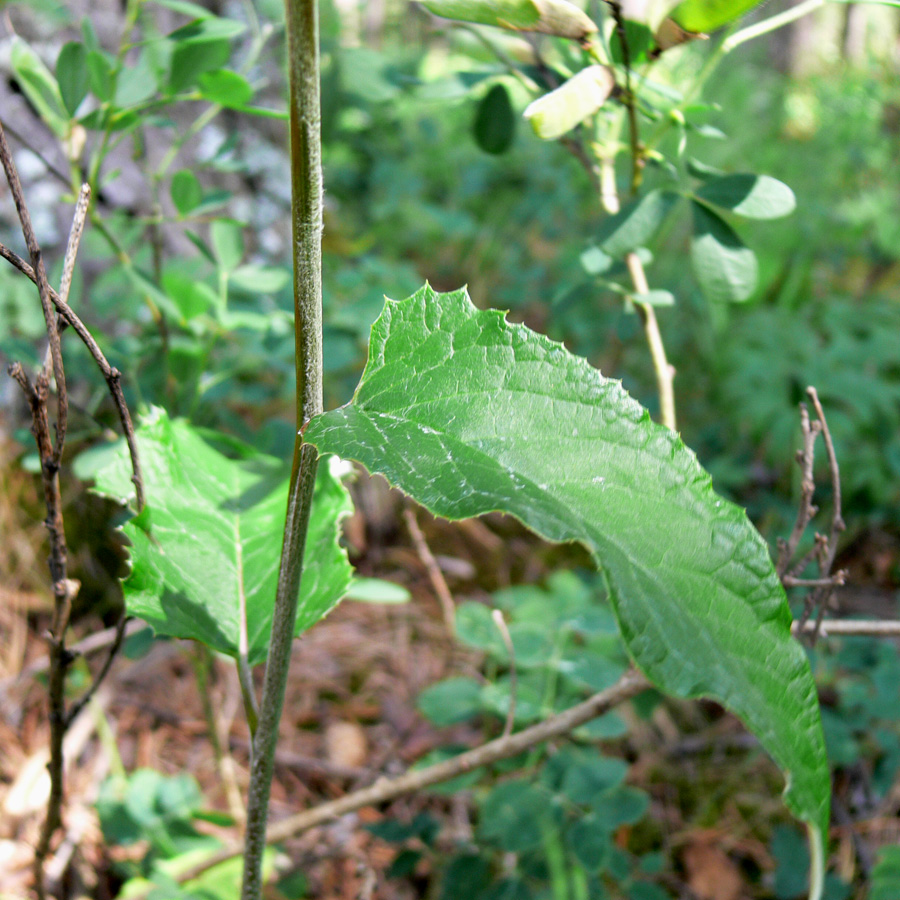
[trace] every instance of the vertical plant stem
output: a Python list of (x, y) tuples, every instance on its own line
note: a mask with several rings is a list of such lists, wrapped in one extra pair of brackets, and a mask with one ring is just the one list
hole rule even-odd
[[(635, 301), (635, 305), (641, 318), (652, 359), (657, 385), (662, 423), (671, 430), (676, 430), (676, 423), (674, 389), (674, 367), (668, 362), (664, 345), (653, 306)], [(649, 293), (649, 288), (644, 270), (640, 259), (636, 252), (629, 252), (625, 258), (626, 264), (637, 295)]]
[[(662, 424), (671, 430), (676, 430), (676, 413), (674, 391), (674, 368), (668, 361), (657, 318), (653, 306), (635, 301), (635, 306), (643, 324), (656, 378)], [(619, 213), (620, 206), (615, 179), (614, 157), (604, 154), (598, 161), (600, 176), (600, 203), (608, 214)], [(637, 252), (630, 252), (624, 257), (636, 295), (645, 294), (650, 291), (643, 265)]]
[(242, 900), (261, 900), (262, 862), (266, 841), (266, 825), (278, 730), (283, 704), (297, 609), (297, 602), (318, 459), (316, 447), (302, 442), (302, 430), (308, 420), (322, 411), (322, 299), (321, 284), (322, 180), (321, 159), (318, 18), (318, 0), (285, 0), (290, 100), (290, 126), (294, 273), (297, 430), (282, 551), (270, 642), (257, 727), (253, 742), (245, 843)]

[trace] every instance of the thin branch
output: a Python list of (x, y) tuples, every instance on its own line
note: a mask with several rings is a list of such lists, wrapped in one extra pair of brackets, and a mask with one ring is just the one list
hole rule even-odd
[(832, 490), (832, 499), (833, 509), (831, 527), (828, 543), (828, 552), (822, 568), (829, 572), (836, 554), (837, 544), (837, 535), (847, 529), (842, 517), (842, 499), (839, 467), (831, 435), (826, 418), (815, 388), (811, 386), (806, 389), (815, 409), (820, 425), (828, 459)]
[(418, 556), (425, 568), (433, 589), (440, 602), (445, 626), (449, 636), (454, 637), (456, 633), (455, 620), (455, 606), (453, 598), (442, 572), (429, 547), (417, 520), (414, 512), (410, 507), (406, 507), (402, 513)]
[[(135, 485), (137, 509), (142, 511), (144, 504), (143, 478), (132, 421), (121, 387), (121, 372), (109, 364), (99, 346), (87, 328), (74, 311), (51, 287), (49, 293), (50, 300), (64, 321), (71, 326), (87, 348), (106, 381), (116, 407), (129, 450), (133, 472), (132, 481)], [(0, 255), (32, 281), (37, 283), (37, 276), (32, 266), (4, 245), (0, 243)]]
[(27, 207), (18, 174), (2, 126), (0, 122), (0, 158), (16, 208), (26, 246), (30, 255), (50, 345), (53, 373), (57, 388), (57, 402), (56, 441), (48, 461), (41, 460), (43, 465), (49, 464), (57, 470), (65, 443), (67, 427), (68, 405), (67, 389), (61, 351), (60, 337), (50, 295), (51, 290), (45, 268), (40, 247), (36, 237)]
[[(69, 651), (76, 657), (87, 655), (109, 647), (116, 639), (118, 629), (118, 625), (92, 634), (69, 647)], [(40, 657), (23, 669), (17, 675), (4, 679), (0, 684), (0, 696), (4, 693), (10, 685), (35, 676), (47, 670), (48, 666), (48, 661), (46, 657)], [(124, 639), (148, 627), (142, 620), (128, 618), (125, 628)]]
[[(66, 728), (68, 728), (83, 708), (87, 705), (107, 676), (114, 660), (124, 640), (128, 619), (127, 614), (123, 613), (114, 629), (113, 639), (109, 646), (108, 652), (103, 664), (94, 679), (91, 685), (81, 698), (71, 707), (66, 716)], [(74, 656), (74, 648), (70, 648), (69, 652)]]
[(0, 126), (7, 132), (20, 144), (36, 157), (40, 160), (49, 173), (55, 177), (66, 189), (71, 189), (72, 185), (70, 179), (63, 171), (58, 168), (35, 146), (31, 143), (16, 129), (0, 118)]
[[(847, 573), (842, 570), (832, 574), (832, 568), (836, 554), (838, 536), (845, 528), (841, 507), (840, 472), (828, 424), (816, 391), (812, 386), (806, 389), (816, 411), (816, 421), (811, 421), (806, 405), (800, 403), (801, 429), (803, 445), (797, 456), (797, 461), (801, 468), (801, 497), (795, 524), (787, 541), (778, 540), (776, 571), (785, 587), (803, 587), (811, 589), (804, 599), (804, 608), (795, 632), (812, 636), (813, 644), (823, 626), (825, 613), (835, 588), (845, 583)], [(828, 459), (833, 501), (830, 534), (826, 536), (818, 533), (814, 535), (813, 547), (797, 561), (795, 557), (801, 540), (808, 526), (819, 511), (813, 502), (815, 490), (814, 467), (815, 440), (822, 433)], [(818, 567), (818, 577), (803, 579), (802, 574), (813, 561)], [(806, 627), (815, 612), (815, 620), (811, 628)]]
[(792, 630), (794, 634), (818, 634), (822, 637), (857, 636), (884, 637), (900, 637), (900, 620), (858, 620), (836, 619), (823, 619), (821, 623), (810, 621), (803, 623), (798, 619), (793, 623)]
[(832, 587), (844, 585), (846, 582), (847, 570), (840, 570), (832, 576), (825, 578), (804, 579), (786, 575), (782, 578), (782, 582), (785, 587), (805, 587), (809, 588), (820, 587)]
[(635, 103), (631, 85), (631, 73), (630, 50), (624, 23), (621, 3), (616, 0), (607, 0), (613, 16), (616, 32), (620, 42), (623, 66), (625, 74), (625, 92), (623, 101), (627, 111), (632, 163), (631, 194), (637, 193), (641, 183), (643, 168), (643, 155), (640, 143)]
[(668, 361), (660, 330), (653, 306), (639, 301), (639, 295), (649, 293), (649, 287), (640, 257), (636, 252), (632, 251), (626, 254), (625, 261), (637, 295), (633, 298), (644, 327), (646, 337), (650, 351), (657, 383), (662, 424), (672, 431), (676, 431), (676, 421), (674, 387), (675, 369)]
[(91, 198), (91, 190), (89, 185), (85, 183), (81, 188), (75, 209), (68, 239), (59, 291), (59, 296), (62, 301), (67, 303), (77, 255)]
[[(90, 201), (91, 192), (89, 185), (84, 184), (81, 189), (75, 210), (65, 253), (63, 269), (58, 296), (62, 301), (67, 303), (79, 246)], [(43, 367), (45, 371), (49, 370), (51, 360), (49, 345), (44, 358)], [(65, 321), (57, 312), (57, 327), (61, 335), (66, 326)]]
[[(519, 732), (495, 740), (445, 761), (390, 779), (380, 779), (373, 785), (292, 816), (270, 827), (266, 835), (266, 844), (284, 841), (312, 828), (364, 807), (384, 803), (449, 780), (457, 776), (517, 755), (545, 741), (565, 735), (581, 725), (607, 712), (652, 686), (642, 673), (632, 667), (613, 686), (593, 696), (586, 701)], [(183, 883), (240, 854), (241, 847), (233, 844), (177, 876), (178, 883)], [(131, 900), (144, 900), (149, 890), (134, 895)]]
[(507, 737), (512, 733), (515, 717), (517, 698), (517, 673), (514, 647), (508, 627), (500, 609), (493, 609), (492, 614), (492, 619), (499, 631), (510, 660), (510, 700), (502, 737)]
[[(653, 305), (642, 303), (634, 295), (634, 303), (643, 325), (656, 379), (662, 423), (672, 431), (676, 430), (676, 411), (674, 389), (675, 368), (669, 362)], [(612, 216), (620, 211), (620, 203), (616, 187), (614, 162), (611, 157), (598, 154), (597, 166), (599, 170), (599, 195), (602, 208)], [(649, 287), (643, 265), (637, 253), (633, 251), (625, 255), (625, 262), (637, 296), (649, 293)], [(590, 166), (589, 171), (594, 172), (595, 167)]]
[(812, 502), (815, 490), (815, 485), (813, 469), (814, 463), (814, 443), (819, 430), (818, 423), (811, 424), (806, 406), (800, 403), (801, 430), (803, 446), (797, 453), (796, 459), (801, 468), (801, 496), (797, 514), (792, 531), (787, 541), (778, 540), (778, 558), (776, 568), (779, 577), (783, 579), (794, 556), (805, 531), (817, 511)]
[(32, 385), (19, 363), (9, 366), (9, 374), (22, 387), (31, 408), (32, 428), (41, 462), (41, 478), (47, 515), (45, 522), (48, 532), (51, 550), (48, 562), (52, 579), (54, 603), (52, 623), (48, 635), (48, 700), (50, 733), (48, 770), (50, 778), (50, 790), (47, 802), (47, 810), (34, 854), (33, 873), (38, 900), (44, 900), (46, 893), (44, 867), (52, 840), (62, 823), (62, 807), (64, 792), (64, 762), (63, 743), (68, 723), (65, 702), (65, 679), (74, 656), (64, 645), (73, 601), (81, 585), (67, 576), (67, 550), (64, 528), (58, 466), (53, 464), (53, 451), (48, 410), (49, 383), (43, 371)]

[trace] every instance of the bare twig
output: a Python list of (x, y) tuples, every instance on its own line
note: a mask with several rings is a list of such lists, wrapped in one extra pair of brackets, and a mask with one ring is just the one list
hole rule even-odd
[(61, 352), (60, 338), (50, 294), (50, 288), (41, 252), (24, 198), (20, 181), (1, 123), (0, 126), (0, 158), (17, 211), (26, 245), (31, 259), (50, 345), (53, 373), (57, 388), (57, 401), (56, 442), (46, 463), (42, 457), (42, 465), (48, 465), (57, 470), (65, 442), (68, 408), (66, 383)]
[[(144, 501), (143, 479), (132, 421), (121, 387), (121, 372), (109, 364), (100, 348), (89, 331), (71, 307), (50, 287), (49, 294), (51, 301), (62, 318), (76, 333), (85, 345), (104, 377), (106, 381), (116, 407), (130, 453), (133, 474), (132, 478), (136, 491), (136, 500), (138, 511), (143, 509)], [(37, 283), (37, 277), (33, 268), (24, 260), (8, 248), (0, 243), (0, 255), (32, 281)]]
[[(390, 779), (379, 779), (375, 784), (290, 817), (270, 827), (266, 835), (266, 844), (281, 842), (319, 825), (366, 806), (381, 804), (449, 780), (459, 775), (517, 755), (545, 741), (566, 735), (579, 726), (605, 713), (652, 686), (643, 674), (632, 667), (613, 686), (581, 703), (526, 729), (495, 740), (445, 761)], [(193, 879), (211, 868), (240, 854), (241, 846), (231, 845), (176, 877), (180, 883)], [(132, 900), (144, 900), (146, 892), (133, 895)]]
[[(78, 250), (90, 201), (91, 192), (89, 185), (84, 184), (81, 189), (75, 210), (65, 253), (63, 269), (58, 296), (62, 301), (67, 303)], [(49, 346), (44, 358), (43, 369), (48, 371), (52, 361)], [(57, 325), (60, 335), (65, 328), (67, 323), (63, 317), (57, 313)]]
[(842, 517), (842, 502), (840, 476), (840, 472), (832, 439), (825, 415), (816, 391), (814, 387), (810, 386), (807, 391), (815, 409), (820, 424), (829, 464), (829, 468), (832, 488), (832, 500), (833, 508), (831, 530), (829, 537), (827, 554), (824, 564), (824, 569), (829, 572), (836, 554), (838, 534), (844, 531), (846, 527)]
[[(795, 628), (795, 633), (808, 634), (814, 643), (823, 626), (825, 612), (835, 588), (845, 583), (847, 573), (843, 570), (833, 573), (832, 568), (836, 554), (838, 534), (845, 529), (841, 508), (840, 472), (825, 414), (814, 387), (808, 387), (807, 391), (816, 412), (816, 421), (811, 421), (806, 405), (800, 404), (801, 427), (803, 446), (797, 454), (797, 461), (801, 468), (801, 498), (795, 523), (787, 541), (779, 540), (776, 570), (785, 587), (805, 587), (811, 589), (804, 601), (804, 610)], [(828, 535), (815, 534), (813, 545), (799, 560), (795, 560), (798, 547), (807, 528), (819, 511), (813, 502), (815, 492), (814, 465), (815, 440), (822, 433), (828, 457), (833, 503), (830, 531)], [(818, 576), (811, 578), (800, 577), (813, 561), (818, 567)], [(815, 612), (815, 621), (811, 627), (806, 626)]]
[(517, 697), (517, 674), (514, 647), (508, 627), (502, 613), (499, 609), (493, 609), (492, 618), (499, 631), (510, 660), (510, 696), (509, 705), (502, 735), (504, 738), (512, 733), (515, 717)]
[[(68, 397), (59, 331), (67, 320), (74, 326), (77, 319), (66, 303), (91, 192), (83, 187), (78, 201), (66, 251), (62, 281), (58, 295), (49, 285), (42, 254), (29, 214), (18, 175), (3, 128), (0, 123), (0, 158), (16, 207), (24, 238), (31, 260), (30, 265), (5, 248), (1, 253), (37, 284), (49, 345), (44, 362), (33, 383), (18, 362), (10, 366), (9, 373), (22, 389), (30, 406), (33, 432), (41, 464), (41, 478), (47, 515), (45, 522), (50, 542), (49, 564), (54, 598), (52, 621), (47, 634), (48, 648), (49, 764), (50, 787), (46, 813), (34, 854), (33, 875), (38, 900), (43, 900), (48, 895), (46, 865), (52, 842), (61, 826), (64, 794), (64, 737), (74, 719), (94, 694), (107, 674), (124, 635), (125, 619), (120, 622), (108, 656), (96, 678), (82, 699), (67, 712), (65, 692), (66, 676), (75, 656), (65, 643), (73, 603), (80, 587), (79, 582), (68, 577), (67, 547), (64, 528), (59, 473), (67, 433)], [(54, 441), (52, 436), (48, 409), (51, 373), (56, 384), (57, 410)], [(113, 393), (130, 430), (130, 421), (120, 388)], [(106, 364), (105, 372), (118, 388), (118, 373)], [(139, 471), (135, 468), (139, 504), (142, 500)], [(135, 466), (137, 461), (132, 430), (130, 445)], [(81, 324), (81, 333), (96, 347), (87, 330)]]
[(59, 291), (59, 296), (62, 301), (67, 303), (77, 255), (91, 198), (91, 188), (86, 182), (81, 188), (76, 204), (64, 259), (63, 271)]
[[(92, 634), (69, 647), (69, 651), (76, 657), (90, 654), (109, 647), (116, 641), (119, 625), (117, 625)], [(42, 673), (48, 669), (48, 662), (46, 657), (40, 657), (28, 665), (18, 674), (5, 679), (0, 684), (0, 694), (7, 689), (10, 684), (15, 683)], [(123, 637), (127, 638), (148, 626), (142, 620), (134, 619), (127, 619)]]
[(857, 636), (882, 637), (900, 637), (900, 620), (858, 620), (836, 619), (824, 619), (820, 622), (807, 621), (803, 624), (799, 619), (793, 623), (792, 630), (793, 634), (817, 634), (822, 637)]
[[(806, 529), (818, 510), (812, 503), (815, 487), (813, 470), (814, 460), (814, 446), (816, 437), (820, 429), (819, 422), (811, 423), (806, 405), (801, 403), (800, 411), (803, 446), (797, 453), (797, 461), (801, 468), (801, 497), (794, 526), (787, 541), (779, 540), (776, 570), (780, 578), (784, 578)], [(804, 558), (805, 563), (810, 561)]]
[(456, 632), (455, 625), (455, 606), (452, 595), (438, 564), (433, 555), (412, 509), (408, 505), (403, 512), (404, 519), (406, 523), (416, 551), (427, 573), (433, 589), (440, 602), (445, 626), (450, 637), (454, 637)]
[(0, 126), (13, 137), (13, 139), (24, 147), (38, 159), (39, 159), (49, 173), (53, 175), (65, 189), (71, 189), (71, 183), (69, 177), (60, 169), (53, 164), (42, 152), (38, 147), (28, 141), (26, 137), (2, 119), (0, 119)]
[(52, 622), (47, 636), (49, 653), (48, 701), (50, 733), (48, 770), (51, 781), (47, 809), (34, 855), (33, 873), (38, 900), (46, 898), (45, 864), (54, 836), (61, 826), (64, 789), (64, 763), (63, 742), (68, 724), (65, 701), (65, 678), (73, 657), (64, 645), (73, 601), (81, 585), (68, 577), (67, 554), (59, 476), (59, 464), (65, 441), (67, 416), (67, 394), (56, 315), (49, 297), (50, 290), (40, 248), (33, 229), (15, 166), (0, 124), (0, 157), (16, 207), (23, 233), (31, 258), (49, 339), (53, 373), (57, 386), (56, 444), (52, 440), (48, 408), (50, 372), (45, 365), (32, 384), (19, 363), (12, 364), (7, 371), (23, 390), (31, 410), (32, 428), (41, 464), (41, 478), (47, 515), (45, 522), (50, 542), (49, 564), (54, 602)]
[(846, 583), (847, 570), (840, 570), (831, 576), (826, 578), (803, 579), (787, 575), (783, 577), (782, 582), (785, 587), (828, 587), (841, 586)]
[[(106, 658), (88, 690), (84, 694), (72, 707), (67, 714), (65, 722), (67, 729), (76, 717), (92, 698), (107, 676), (114, 660), (123, 642), (128, 618), (123, 612), (114, 630), (113, 639), (109, 646)], [(74, 648), (70, 648), (69, 652), (74, 656)]]

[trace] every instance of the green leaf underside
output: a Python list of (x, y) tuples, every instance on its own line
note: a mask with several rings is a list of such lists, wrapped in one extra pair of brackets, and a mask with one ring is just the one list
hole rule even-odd
[(516, 119), (506, 87), (496, 83), (479, 103), (473, 127), (474, 135), (479, 147), (487, 153), (498, 155), (507, 151), (512, 144), (515, 134)]
[[(154, 409), (136, 433), (145, 480), (146, 509), (122, 528), (130, 543), (131, 571), (123, 585), (128, 613), (146, 620), (157, 633), (196, 640), (236, 658), (239, 652), (240, 596), (245, 596), (249, 662), (254, 665), (264, 660), (270, 632), (285, 516), (288, 480), (279, 460), (249, 451), (237, 460), (222, 455), (185, 421), (171, 421), (162, 410)], [(300, 634), (325, 616), (345, 594), (352, 580), (352, 569), (339, 543), (340, 521), (353, 510), (347, 491), (325, 462), (320, 465), (307, 541), (295, 634)], [(122, 443), (110, 463), (94, 474), (96, 492), (124, 503), (132, 495), (130, 461)]]
[(758, 276), (758, 265), (755, 254), (745, 245), (731, 227), (713, 211), (692, 200), (691, 205), (693, 216), (693, 234), (691, 240), (691, 261), (696, 276), (706, 296), (716, 302), (739, 302), (749, 299), (756, 287)]
[(385, 477), (434, 513), (453, 520), (495, 511), (512, 514), (549, 541), (580, 541), (594, 554), (606, 577), (623, 636), (636, 663), (662, 688), (681, 697), (713, 697), (742, 717), (787, 775), (786, 798), (792, 810), (822, 834), (828, 821), (829, 777), (815, 688), (804, 653), (790, 635), (790, 612), (764, 542), (739, 508), (717, 497), (706, 474), (678, 437), (659, 425), (621, 387), (552, 341), (521, 326), (507, 323), (502, 312), (475, 310), (465, 290), (439, 295), (427, 286), (403, 302), (388, 301), (373, 329), (368, 364), (351, 404), (312, 419), (305, 434), (320, 450), (357, 460)]
[(617, 213), (604, 219), (599, 229), (598, 240), (602, 251), (611, 257), (618, 258), (648, 243), (656, 233), (679, 198), (676, 193), (655, 189), (624, 207)]

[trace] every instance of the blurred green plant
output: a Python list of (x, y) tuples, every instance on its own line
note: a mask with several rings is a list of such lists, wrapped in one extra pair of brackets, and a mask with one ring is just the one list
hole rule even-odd
[[(515, 898), (585, 896), (604, 898), (609, 884), (631, 896), (652, 898), (669, 896), (647, 879), (659, 863), (658, 854), (629, 854), (615, 839), (622, 826), (636, 824), (647, 812), (650, 797), (643, 791), (625, 784), (629, 765), (624, 760), (603, 754), (596, 742), (620, 737), (628, 731), (621, 717), (612, 711), (573, 731), (574, 745), (560, 748), (538, 747), (524, 757), (466, 776), (436, 790), (469, 790), (475, 802), (478, 825), (474, 842), (456, 848), (449, 856), (434, 846), (436, 836), (423, 817), (406, 826), (391, 819), (369, 830), (385, 840), (403, 845), (391, 868), (396, 877), (408, 876), (426, 851), (441, 874), (441, 897)], [(523, 585), (495, 592), (492, 607), (504, 616), (512, 655), (488, 605), (466, 601), (457, 609), (457, 639), (484, 654), (484, 680), (455, 677), (435, 683), (419, 695), (418, 708), (437, 728), (470, 722), (494, 732), (504, 721), (518, 727), (536, 722), (614, 684), (629, 664), (602, 582), (597, 577), (561, 571), (550, 576), (545, 586)], [(648, 690), (636, 706), (649, 716), (659, 695)], [(434, 752), (422, 765), (456, 751), (453, 744)]]
[(220, 826), (233, 824), (229, 817), (221, 813), (204, 809), (202, 796), (196, 781), (187, 774), (168, 776), (142, 767), (127, 775), (112, 775), (102, 783), (96, 807), (104, 839), (108, 847), (141, 848), (140, 858), (123, 860), (116, 864), (116, 872), (123, 882), (118, 897), (126, 898), (140, 892), (150, 900), (198, 900), (233, 900), (240, 877), (239, 861), (226, 862), (187, 884), (178, 884), (177, 875), (222, 845), (219, 840), (196, 829), (199, 822), (210, 822)]

